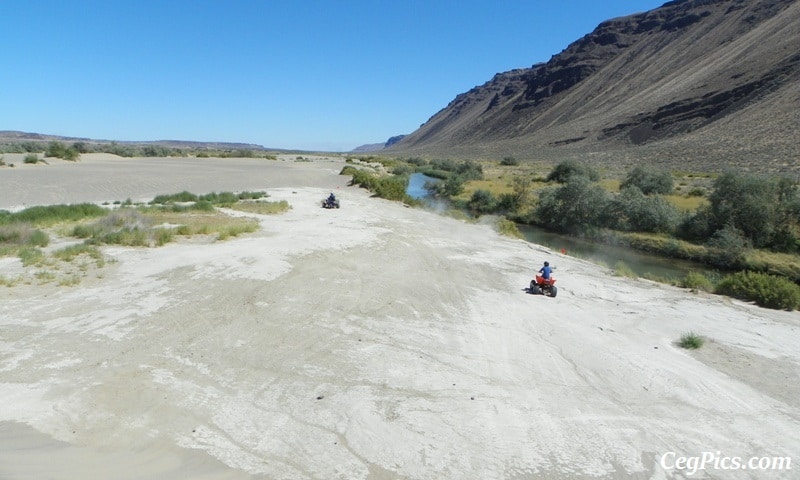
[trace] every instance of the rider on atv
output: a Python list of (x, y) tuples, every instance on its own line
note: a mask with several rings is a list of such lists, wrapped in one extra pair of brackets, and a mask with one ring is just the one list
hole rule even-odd
[(555, 285), (556, 281), (552, 276), (553, 267), (550, 267), (549, 262), (545, 261), (543, 267), (538, 272), (535, 279), (530, 282), (529, 292), (535, 294), (544, 294), (554, 298), (557, 294), (558, 289)]
[(544, 261), (544, 265), (539, 271), (539, 272), (544, 280), (549, 280), (551, 276), (552, 270), (550, 266), (548, 261)]

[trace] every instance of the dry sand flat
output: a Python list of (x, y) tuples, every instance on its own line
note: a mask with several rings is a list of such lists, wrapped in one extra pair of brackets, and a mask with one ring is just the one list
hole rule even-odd
[[(107, 265), (103, 277), (72, 288), (20, 286), (0, 289), (0, 478), (273, 478), (277, 479), (608, 478), (685, 478), (659, 465), (663, 453), (693, 456), (709, 450), (727, 456), (792, 456), (794, 470), (775, 472), (706, 470), (706, 478), (797, 478), (800, 459), (800, 317), (797, 313), (766, 310), (740, 302), (637, 280), (609, 277), (603, 268), (495, 234), (489, 226), (468, 224), (368, 196), (363, 190), (341, 186), (340, 165), (283, 163), (289, 173), (303, 165), (303, 180), (277, 169), (270, 178), (243, 177), (240, 189), (267, 188), (273, 200), (287, 199), (294, 208), (284, 215), (260, 217), (260, 232), (212, 245), (186, 241), (155, 249), (108, 247), (103, 251), (117, 262)], [(523, 292), (534, 269), (546, 258), (556, 265), (561, 290), (555, 300)], [(699, 352), (691, 353), (674, 346), (679, 336), (690, 329), (714, 340)], [(317, 202), (338, 185), (343, 207), (324, 211)], [(74, 183), (64, 187), (64, 202), (87, 191)], [(210, 190), (238, 189), (206, 179)]]

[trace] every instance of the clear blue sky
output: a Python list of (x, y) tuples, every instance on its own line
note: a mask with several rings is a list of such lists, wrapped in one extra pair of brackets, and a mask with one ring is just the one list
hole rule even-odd
[(489, 80), (496, 73), (544, 61), (596, 27), (601, 21), (658, 7), (667, 0), (484, 0), (385, 0), (130, 0), (0, 0), (2, 60), (0, 68), (0, 129), (112, 140), (182, 140), (248, 142), (276, 148), (320, 150), (349, 150), (361, 144), (382, 142), (391, 136), (412, 132), (460, 93)]

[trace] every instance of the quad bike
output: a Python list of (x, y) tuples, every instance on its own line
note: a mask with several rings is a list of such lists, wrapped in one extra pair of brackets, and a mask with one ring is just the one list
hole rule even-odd
[(555, 286), (556, 280), (552, 277), (548, 279), (544, 279), (541, 275), (537, 275), (535, 279), (531, 281), (529, 291), (529, 293), (534, 294), (539, 294), (546, 295), (552, 297), (556, 297), (557, 293), (557, 287)]
[(336, 209), (340, 208), (340, 204), (338, 199), (329, 197), (323, 200), (322, 201), (322, 207), (328, 209), (336, 208)]

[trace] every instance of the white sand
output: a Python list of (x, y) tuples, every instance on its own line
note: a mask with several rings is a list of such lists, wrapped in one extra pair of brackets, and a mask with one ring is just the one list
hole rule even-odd
[[(693, 456), (709, 450), (728, 456), (793, 456), (793, 471), (769, 472), (706, 470), (707, 478), (796, 478), (800, 452), (800, 315), (644, 281), (610, 277), (605, 269), (522, 241), (498, 236), (488, 225), (473, 225), (368, 196), (337, 175), (343, 161), (169, 160), (90, 158), (80, 163), (0, 169), (0, 208), (34, 204), (150, 198), (161, 193), (267, 189), (273, 200), (287, 199), (294, 208), (284, 215), (260, 217), (260, 232), (214, 244), (182, 242), (155, 249), (108, 247), (103, 251), (116, 261), (75, 287), (21, 285), (0, 290), (0, 478), (121, 478), (440, 479), (449, 478), (685, 478), (659, 466), (664, 452)], [(524, 293), (533, 271), (545, 258), (555, 264), (561, 290), (555, 299)], [(693, 354), (674, 344), (689, 329), (712, 340)], [(333, 188), (340, 192), (341, 210), (322, 210), (318, 202)], [(34, 182), (42, 186), (35, 195), (27, 190)]]

